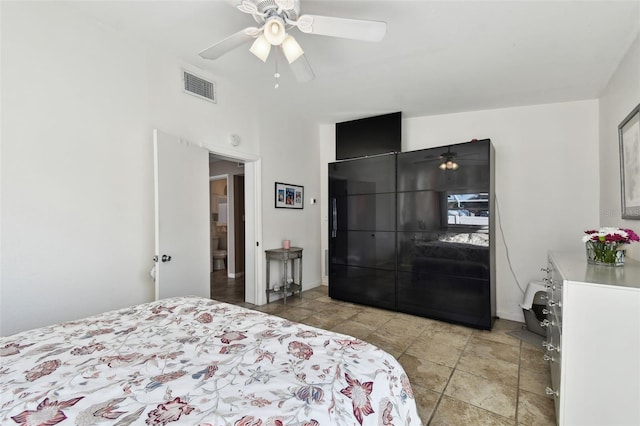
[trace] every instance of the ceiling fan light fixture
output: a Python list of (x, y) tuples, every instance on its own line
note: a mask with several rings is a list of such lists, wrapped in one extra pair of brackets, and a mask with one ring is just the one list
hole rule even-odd
[(267, 18), (264, 28), (264, 35), (267, 41), (272, 45), (280, 45), (284, 40), (286, 36), (285, 25), (283, 19), (276, 15)]
[(285, 56), (290, 65), (292, 63), (305, 53), (304, 51), (294, 38), (290, 34), (282, 41), (282, 48)]
[(271, 45), (267, 40), (264, 35), (260, 35), (254, 42), (249, 50), (253, 54), (257, 57), (265, 63), (270, 53)]

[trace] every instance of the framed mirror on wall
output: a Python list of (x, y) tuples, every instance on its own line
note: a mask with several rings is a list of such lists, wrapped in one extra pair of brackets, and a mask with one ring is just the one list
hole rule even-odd
[(629, 219), (640, 220), (640, 103), (631, 112), (621, 123), (618, 127), (621, 171), (621, 197), (622, 219)]

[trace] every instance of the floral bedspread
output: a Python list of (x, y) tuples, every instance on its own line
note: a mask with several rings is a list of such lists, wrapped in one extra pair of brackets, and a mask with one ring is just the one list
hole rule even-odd
[(394, 358), (382, 350), (355, 338), (311, 327), (259, 312), (203, 298), (182, 297), (161, 300), (70, 322), (23, 332), (0, 340), (0, 424), (43, 425), (68, 424), (85, 425), (112, 424), (123, 426), (134, 424), (162, 425), (179, 424), (254, 426), (296, 425), (303, 426), (336, 425), (421, 425), (407, 375)]

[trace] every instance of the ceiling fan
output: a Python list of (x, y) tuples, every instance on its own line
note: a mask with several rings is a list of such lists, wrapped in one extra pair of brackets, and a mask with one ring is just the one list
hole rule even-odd
[(199, 52), (200, 56), (205, 59), (215, 60), (226, 53), (254, 39), (249, 51), (266, 63), (272, 46), (280, 47), (291, 67), (296, 79), (303, 82), (313, 80), (315, 76), (305, 56), (302, 48), (288, 31), (296, 28), (304, 33), (375, 42), (383, 39), (386, 33), (386, 22), (312, 15), (300, 15), (300, 0), (225, 0), (242, 12), (252, 15), (258, 25), (245, 28)]

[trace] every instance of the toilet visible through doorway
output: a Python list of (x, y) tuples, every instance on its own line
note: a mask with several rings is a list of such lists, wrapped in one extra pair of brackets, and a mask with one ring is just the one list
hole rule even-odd
[(226, 233), (220, 233), (219, 236), (212, 238), (212, 245), (213, 267), (214, 270), (221, 270), (226, 269), (227, 251), (227, 238)]

